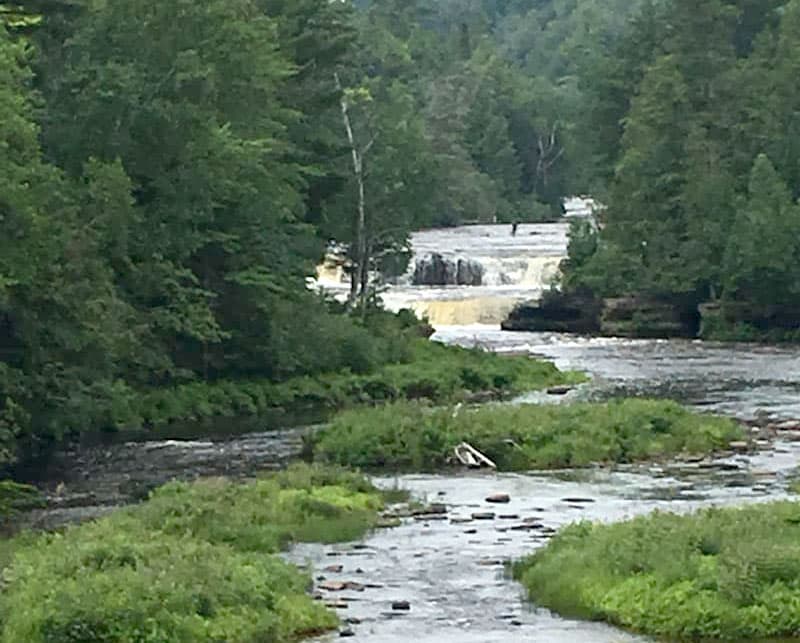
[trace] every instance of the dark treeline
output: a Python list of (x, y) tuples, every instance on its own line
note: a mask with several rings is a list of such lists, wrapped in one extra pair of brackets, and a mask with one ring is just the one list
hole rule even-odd
[(649, 0), (625, 26), (620, 36), (589, 60), (579, 82), (593, 135), (586, 135), (595, 186), (606, 186), (602, 193), (608, 208), (598, 237), (586, 225), (574, 235), (566, 285), (571, 288), (587, 287), (601, 296), (639, 295), (714, 303), (723, 313), (715, 323), (710, 315), (705, 330), (708, 335), (742, 337), (762, 336), (774, 326), (797, 328), (796, 300), (800, 290), (800, 147), (798, 141), (800, 95), (796, 80), (800, 62), (800, 2), (781, 0), (711, 0), (698, 3), (685, 0)]

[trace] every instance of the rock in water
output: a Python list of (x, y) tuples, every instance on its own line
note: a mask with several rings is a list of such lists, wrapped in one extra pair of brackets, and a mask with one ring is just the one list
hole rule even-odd
[(392, 604), (392, 610), (397, 611), (410, 611), (411, 607), (409, 601), (402, 600), (400, 601), (394, 601)]
[(506, 504), (510, 503), (511, 499), (509, 495), (504, 493), (497, 493), (490, 496), (486, 498), (486, 502), (496, 504)]

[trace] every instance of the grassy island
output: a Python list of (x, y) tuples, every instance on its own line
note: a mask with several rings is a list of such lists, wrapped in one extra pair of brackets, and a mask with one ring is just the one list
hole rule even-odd
[(338, 415), (329, 426), (314, 437), (314, 456), (321, 461), (369, 469), (380, 467), (409, 471), (426, 471), (444, 467), (452, 457), (454, 447), (462, 442), (468, 442), (495, 462), (501, 470), (527, 470), (585, 466), (592, 463), (619, 463), (662, 458), (683, 453), (702, 454), (726, 448), (732, 440), (742, 439), (742, 430), (734, 420), (691, 412), (674, 402), (635, 399), (598, 404), (586, 403), (561, 406), (543, 405), (495, 405), (476, 408), (431, 408), (421, 404), (399, 403), (376, 408), (347, 411)]
[(116, 512), (102, 519), (53, 534), (24, 534), (11, 541), (0, 541), (6, 554), (0, 554), (0, 642), (63, 643), (83, 641), (208, 642), (251, 643), (255, 641), (289, 641), (336, 627), (337, 617), (306, 594), (311, 578), (275, 555), (291, 541), (343, 541), (357, 538), (376, 525), (384, 497), (363, 477), (338, 470), (300, 466), (250, 482), (236, 483), (222, 479), (169, 484), (154, 492), (148, 502)]
[(583, 523), (568, 527), (541, 550), (514, 566), (514, 576), (525, 586), (532, 601), (567, 616), (606, 621), (649, 635), (683, 639), (741, 640), (796, 636), (800, 628), (800, 503), (782, 502), (741, 508), (709, 509), (689, 516), (657, 513), (622, 523), (606, 525)]

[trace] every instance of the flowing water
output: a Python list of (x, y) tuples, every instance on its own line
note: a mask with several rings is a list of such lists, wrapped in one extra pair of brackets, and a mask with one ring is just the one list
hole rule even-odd
[[(800, 443), (782, 439), (755, 455), (654, 466), (626, 467), (537, 475), (502, 475), (471, 473), (377, 479), (379, 485), (407, 487), (417, 497), (446, 504), (448, 513), (436, 520), (407, 519), (398, 529), (378, 531), (361, 542), (338, 546), (301, 545), (287, 555), (298, 563), (312, 565), (316, 577), (357, 582), (363, 591), (323, 592), (323, 599), (335, 603), (354, 640), (375, 643), (418, 641), (465, 643), (523, 640), (560, 643), (645, 641), (613, 628), (563, 619), (525, 604), (520, 587), (504, 575), (504, 563), (541, 547), (556, 529), (577, 519), (614, 520), (660, 508), (683, 512), (702, 506), (764, 501), (785, 496), (787, 479), (795, 473)], [(415, 256), (408, 274), (384, 295), (390, 307), (408, 306), (429, 316), (438, 328), (434, 340), (504, 352), (524, 352), (553, 359), (560, 367), (587, 370), (594, 380), (563, 398), (533, 393), (517, 401), (555, 402), (633, 394), (671, 397), (696, 406), (749, 419), (768, 415), (774, 418), (800, 419), (800, 349), (710, 344), (699, 342), (583, 338), (557, 334), (503, 333), (498, 323), (516, 301), (538, 297), (552, 278), (566, 249), (566, 225), (522, 225), (512, 238), (509, 226), (477, 226), (419, 233), (414, 237)], [(247, 475), (256, 470), (278, 466), (298, 450), (303, 430), (273, 431), (190, 439), (190, 434), (159, 436), (159, 440), (83, 447), (63, 455), (54, 475), (62, 476), (67, 486), (51, 496), (56, 510), (34, 516), (44, 524), (99, 514), (114, 505), (140, 497), (149, 488), (170, 478), (214, 474)], [(482, 285), (415, 285), (414, 274), (434, 254), (441, 256), (437, 269), (449, 280), (460, 272)], [(319, 285), (343, 290), (341, 269), (330, 266), (320, 271)], [(503, 492), (511, 495), (511, 502), (498, 508), (485, 503), (487, 495)], [(494, 511), (494, 519), (468, 521), (474, 512)], [(392, 610), (393, 601), (408, 601), (410, 610)]]

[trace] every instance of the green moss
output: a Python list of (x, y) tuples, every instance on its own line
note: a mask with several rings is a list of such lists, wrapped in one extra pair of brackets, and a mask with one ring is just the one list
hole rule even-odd
[(581, 373), (559, 371), (552, 363), (520, 356), (506, 357), (479, 350), (451, 347), (421, 339), (409, 343), (409, 351), (402, 361), (387, 364), (368, 374), (340, 373), (292, 379), (281, 383), (265, 381), (227, 381), (212, 383), (200, 382), (149, 392), (130, 402), (136, 411), (128, 415), (128, 422), (139, 422), (152, 426), (160, 426), (180, 421), (217, 417), (258, 415), (277, 409), (300, 409), (312, 407), (335, 409), (362, 404), (373, 404), (406, 399), (425, 399), (441, 403), (466, 399), (473, 393), (489, 393), (498, 398), (519, 392), (543, 389), (552, 385), (580, 383), (586, 379)]
[(787, 636), (795, 636), (800, 625), (800, 503), (783, 502), (735, 509), (709, 509), (693, 515), (654, 514), (618, 524), (606, 525), (583, 523), (567, 527), (543, 549), (514, 566), (514, 576), (525, 585), (532, 601), (565, 615), (604, 620), (650, 635), (680, 638), (707, 638), (725, 640)]
[(331, 424), (313, 438), (312, 452), (317, 460), (362, 468), (385, 467), (401, 470), (432, 470), (446, 465), (456, 445), (465, 440), (495, 461), (501, 470), (525, 470), (583, 466), (598, 462), (627, 462), (653, 459), (683, 453), (704, 453), (726, 447), (730, 441), (742, 438), (742, 429), (732, 420), (690, 412), (674, 402), (632, 399), (602, 404), (491, 406), (474, 409), (432, 408), (417, 404), (399, 403), (376, 408), (346, 411), (335, 417)]
[(331, 541), (358, 537), (378, 523), (378, 511), (383, 505), (382, 495), (363, 477), (338, 470), (301, 466), (251, 482), (237, 483), (222, 479), (170, 484), (154, 492), (148, 501), (89, 524), (68, 528), (64, 533), (21, 537), (0, 561), (5, 587), (0, 596), (0, 642), (9, 643), (132, 641), (151, 643), (170, 641), (192, 643), (224, 641), (238, 643), (290, 641), (337, 626), (337, 617), (306, 595), (311, 578), (274, 555), (290, 541), (302, 539)]

